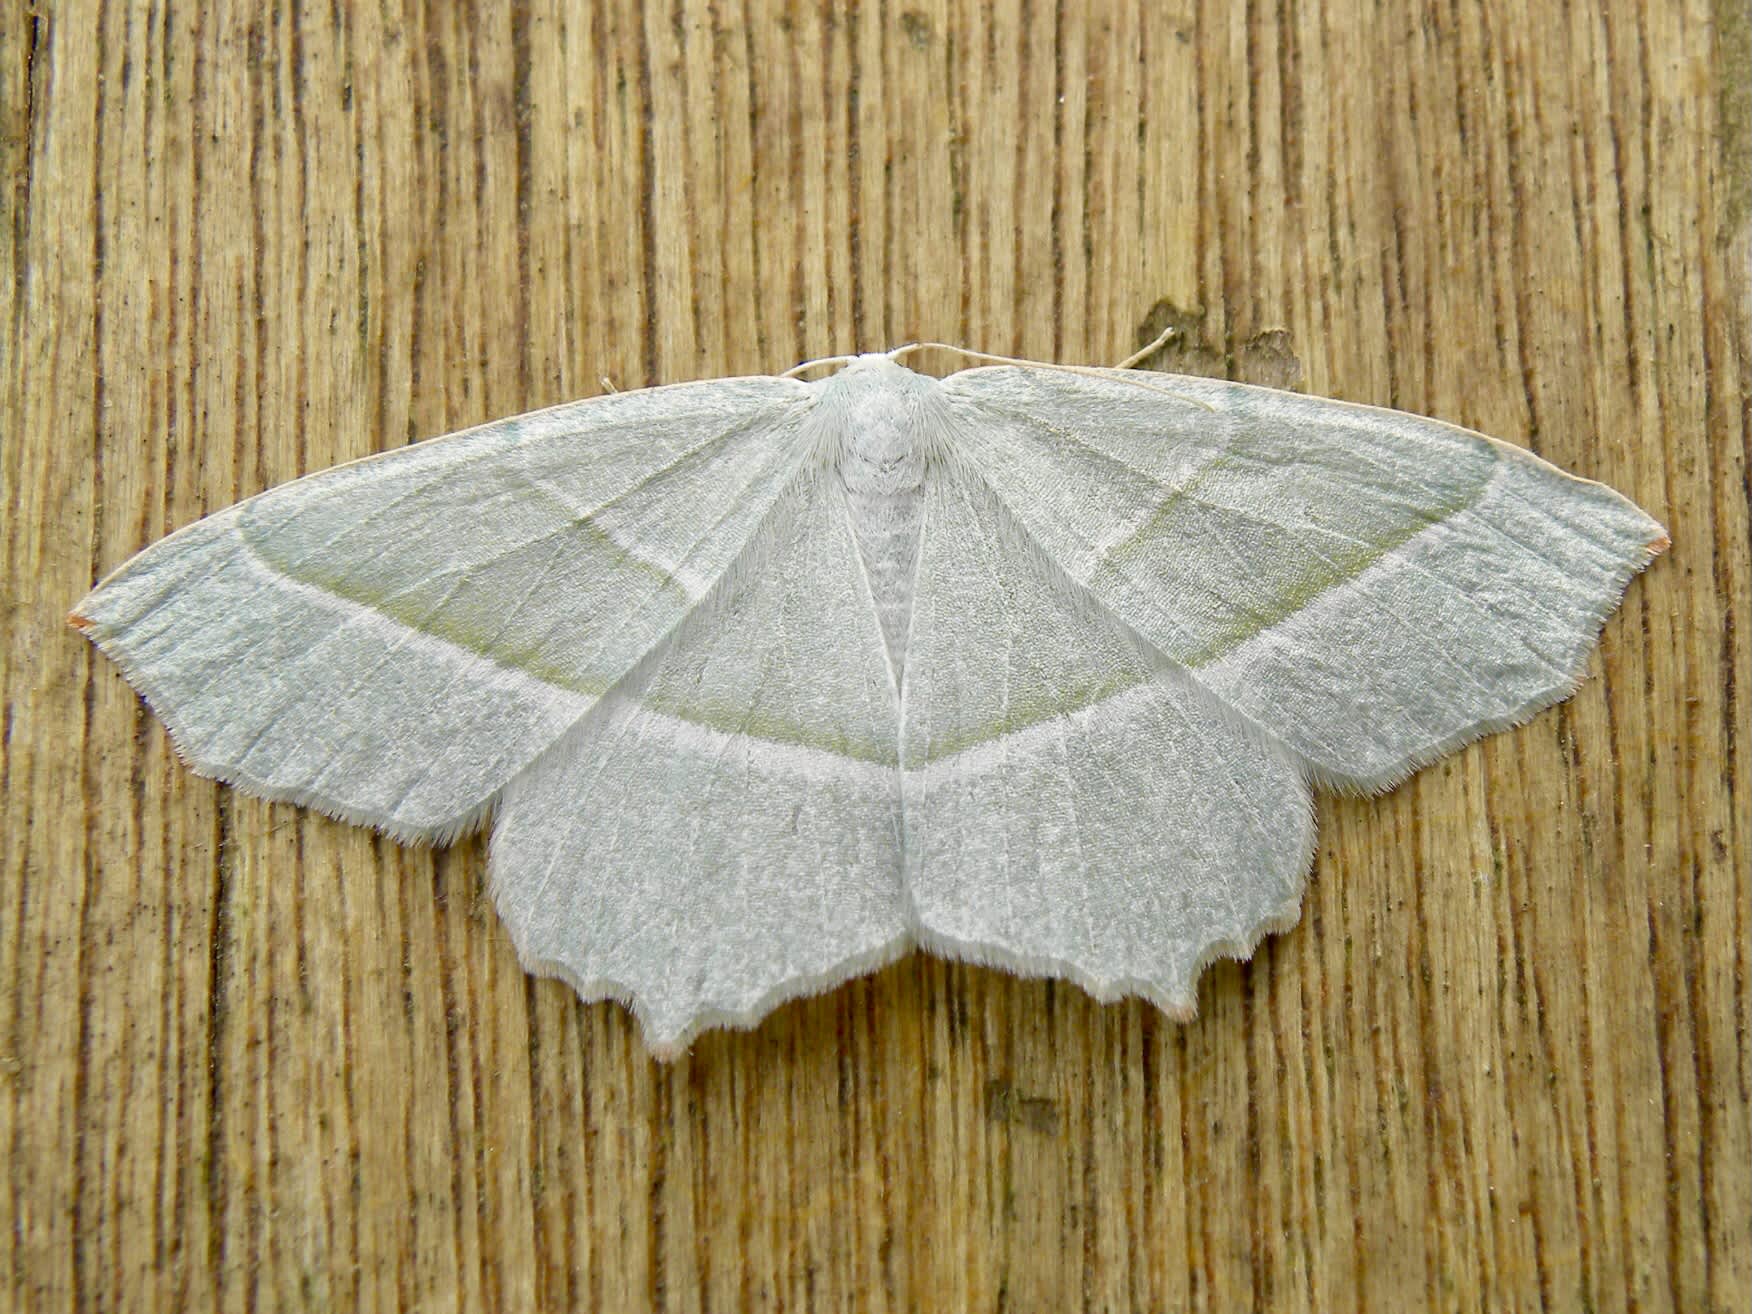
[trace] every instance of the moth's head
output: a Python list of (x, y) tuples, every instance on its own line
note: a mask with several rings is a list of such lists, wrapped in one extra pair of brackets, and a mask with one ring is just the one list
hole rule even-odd
[(820, 388), (817, 414), (824, 454), (837, 466), (849, 490), (866, 495), (885, 495), (916, 488), (923, 482), (926, 448), (934, 414), (939, 410), (939, 381), (906, 368), (888, 354), (872, 353), (855, 357), (838, 373), (811, 386)]

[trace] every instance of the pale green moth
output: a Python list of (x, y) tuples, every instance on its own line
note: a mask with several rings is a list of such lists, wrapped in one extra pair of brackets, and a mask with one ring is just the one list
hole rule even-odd
[(294, 801), (407, 840), (443, 843), (493, 817), (490, 888), (526, 967), (632, 1005), (654, 1052), (670, 1056), (710, 1025), (751, 1025), (784, 999), (824, 989), (914, 948), (1073, 980), (1102, 1000), (1136, 994), (1185, 1016), (1203, 966), (1295, 921), (1314, 840), (1311, 786), (1382, 790), (1418, 766), (1567, 696), (1628, 580), (1666, 545), (1663, 529), (1624, 497), (1482, 435), (1410, 415), (1202, 378), (1012, 363), (932, 378), (904, 367), (900, 351), (835, 359), (828, 378), (740, 377), (613, 394), (501, 421), (296, 480), (199, 521), (138, 555), (101, 583), (73, 617), (162, 717), (192, 769), (266, 798)]

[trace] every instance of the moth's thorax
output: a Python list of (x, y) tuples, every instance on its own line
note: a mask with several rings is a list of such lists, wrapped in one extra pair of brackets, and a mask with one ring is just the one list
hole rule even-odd
[(849, 493), (864, 495), (900, 494), (923, 488), (925, 465), (925, 436), (936, 401), (937, 381), (910, 370), (881, 355), (863, 356), (822, 384), (821, 411), (835, 444), (833, 453), (837, 470)]
[(879, 355), (861, 357), (821, 385), (821, 418), (835, 470), (846, 492), (847, 505), (897, 689), (903, 672), (923, 519), (927, 442), (937, 404), (937, 382)]

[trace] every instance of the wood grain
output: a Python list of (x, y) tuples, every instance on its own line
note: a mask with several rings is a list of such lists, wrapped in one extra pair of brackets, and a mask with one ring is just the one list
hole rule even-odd
[[(1751, 678), (1748, 14), (1737, 0), (1245, 5), (946, 0), (811, 6), (691, 0), (660, 4), (4, 3), (0, 18), (5, 217), (0, 807), (0, 1306), (12, 1309), (1370, 1309), (1745, 1310), (1752, 1301), (1752, 892), (1746, 694)], [(1188, 326), (1182, 364), (1298, 371), (1307, 390), (1429, 413), (1503, 436), (1632, 495), (1672, 528), (1673, 551), (1630, 589), (1573, 701), (1427, 770), (1384, 798), (1322, 800), (1322, 839), (1300, 926), (1204, 979), (1196, 1022), (917, 956), (659, 1067), (624, 1012), (525, 978), (484, 894), (482, 842), (422, 852), (197, 780), (177, 764), (161, 727), (62, 619), (96, 577), (169, 530), (276, 481), (428, 435), (616, 386), (780, 369), (807, 357), (930, 337), (1049, 359), (1113, 361), (1167, 315)]]

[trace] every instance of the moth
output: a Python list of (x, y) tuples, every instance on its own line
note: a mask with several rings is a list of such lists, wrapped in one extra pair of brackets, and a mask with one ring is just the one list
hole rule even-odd
[(1069, 979), (1103, 1001), (1138, 994), (1177, 1016), (1191, 1013), (1202, 967), (1295, 922), (1314, 844), (1313, 787), (1380, 791), (1421, 765), (1567, 696), (1628, 580), (1667, 545), (1663, 528), (1628, 500), (1505, 443), (1431, 419), (1240, 384), (1138, 371), (1007, 362), (934, 378), (907, 369), (907, 349), (833, 359), (829, 377), (738, 377), (611, 394), (493, 423), (299, 479), (201, 520), (137, 555), (99, 585), (72, 617), (162, 717), (182, 757), (198, 773), (416, 842), (444, 843), (491, 820), (490, 889), (526, 968), (633, 1007), (654, 1053), (675, 1055), (704, 1027), (751, 1025), (784, 999), (824, 989), (919, 946), (957, 958)]

